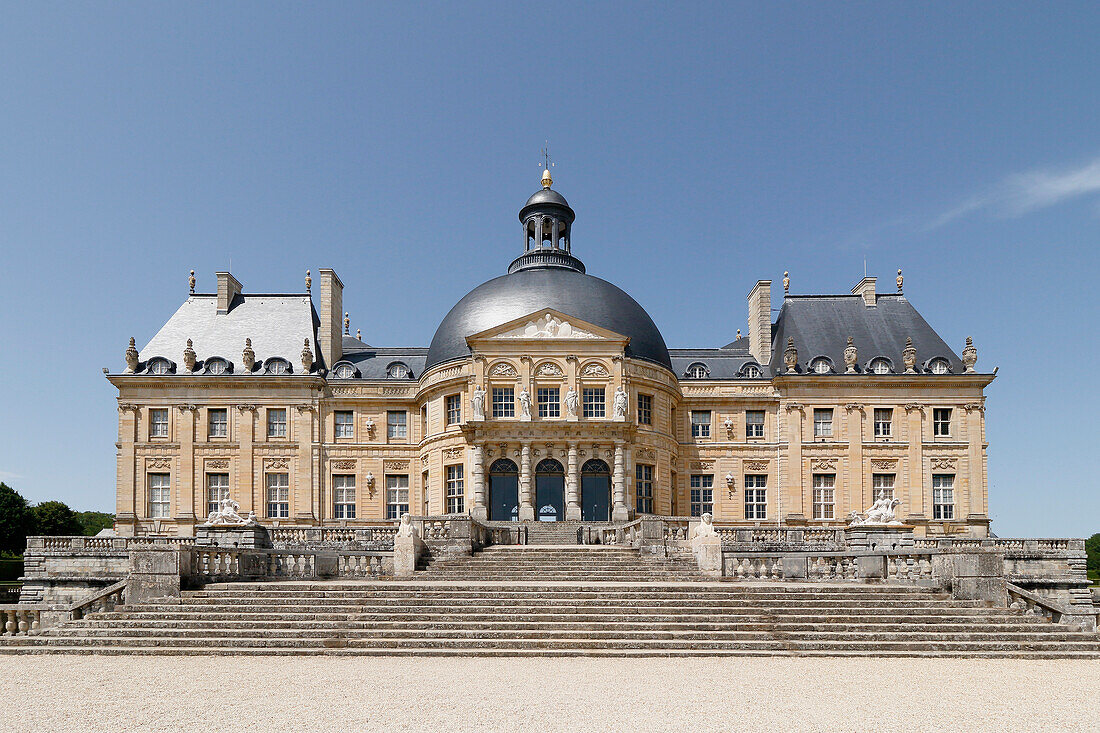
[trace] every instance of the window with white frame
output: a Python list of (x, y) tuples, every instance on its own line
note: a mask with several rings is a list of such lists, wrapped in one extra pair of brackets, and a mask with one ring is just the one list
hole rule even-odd
[(447, 514), (460, 514), (464, 512), (464, 465), (450, 465), (446, 467), (446, 492)]
[(685, 377), (693, 379), (705, 379), (709, 377), (709, 369), (703, 363), (694, 363), (688, 367), (685, 373)]
[(892, 437), (892, 429), (893, 409), (889, 408), (876, 408), (873, 410), (874, 430), (874, 436), (878, 438)]
[(936, 437), (950, 437), (951, 433), (951, 426), (952, 408), (933, 408), (933, 435)]
[(270, 438), (283, 438), (287, 437), (287, 413), (286, 409), (269, 408), (266, 412), (267, 426), (267, 436)]
[(653, 488), (654, 466), (645, 464), (636, 464), (636, 512), (642, 514), (653, 514)]
[(167, 438), (169, 434), (169, 413), (168, 409), (153, 409), (149, 411), (150, 419), (150, 427), (149, 432), (150, 438)]
[(227, 437), (228, 431), (228, 410), (224, 408), (208, 409), (208, 436), (213, 438), (216, 437)]
[(291, 373), (291, 367), (289, 362), (280, 358), (272, 358), (267, 361), (265, 369), (266, 373), (270, 375), (286, 375)]
[(582, 393), (583, 415), (586, 418), (602, 418), (606, 416), (606, 406), (605, 389), (601, 387), (596, 388), (592, 387), (584, 387)]
[(951, 373), (949, 363), (944, 359), (938, 358), (931, 361), (929, 366), (931, 373), (939, 375)]
[(411, 377), (411, 370), (403, 363), (397, 362), (390, 365), (387, 370), (387, 377), (393, 379), (405, 379)]
[(814, 424), (814, 438), (825, 437), (833, 437), (833, 410), (829, 408), (819, 408), (813, 410)]
[(812, 488), (812, 504), (813, 518), (820, 520), (830, 520), (835, 518), (835, 474), (814, 474)]
[(355, 369), (351, 364), (343, 363), (337, 365), (334, 370), (333, 376), (338, 379), (352, 379), (355, 375)]
[(762, 373), (760, 367), (754, 364), (748, 364), (742, 370), (742, 376), (746, 378), (758, 378), (762, 376)]
[(493, 387), (492, 392), (492, 413), (494, 418), (510, 418), (515, 417), (515, 396), (513, 387)]
[(954, 474), (933, 474), (932, 478), (933, 498), (933, 520), (951, 520), (955, 518), (954, 495), (953, 489), (954, 479)]
[(745, 520), (764, 520), (767, 516), (767, 507), (766, 490), (767, 476), (762, 474), (745, 474), (744, 481)]
[(267, 473), (265, 477), (267, 500), (267, 517), (275, 519), (289, 518), (289, 473)]
[(644, 394), (639, 393), (638, 398), (637, 412), (638, 414), (638, 423), (642, 425), (652, 425), (652, 409), (653, 399), (652, 395)]
[(354, 438), (354, 412), (349, 410), (334, 411), (334, 437), (338, 439), (349, 439)]
[(713, 475), (708, 474), (704, 475), (690, 475), (690, 515), (697, 518), (704, 513), (713, 513)]
[(206, 473), (207, 495), (207, 515), (220, 510), (221, 500), (229, 498), (229, 473)]
[(711, 434), (711, 411), (700, 411), (694, 410), (690, 412), (691, 428), (691, 437), (696, 439), (703, 438), (709, 438)]
[(356, 476), (351, 474), (335, 474), (333, 480), (334, 519), (356, 519)]
[(386, 500), (387, 504), (386, 513), (386, 519), (400, 519), (402, 515), (409, 512), (409, 480), (407, 475), (386, 475)]
[(148, 369), (149, 373), (159, 375), (170, 374), (172, 367), (168, 360), (160, 358), (149, 360)]
[(387, 435), (389, 439), (407, 439), (408, 435), (407, 426), (407, 413), (404, 411), (387, 411)]
[(811, 371), (817, 374), (829, 374), (832, 370), (832, 366), (828, 359), (824, 358), (816, 358), (811, 362), (810, 367)]
[(426, 404), (420, 407), (420, 418), (421, 436), (425, 438), (428, 434), (428, 427), (429, 423), (428, 414), (428, 407)]
[(746, 438), (764, 438), (764, 427), (765, 413), (761, 410), (749, 410), (745, 412)]
[(873, 494), (873, 499), (876, 501), (882, 499), (893, 499), (895, 487), (895, 474), (891, 473), (875, 473), (872, 478)]
[(462, 419), (462, 414), (461, 395), (447, 395), (445, 405), (448, 425), (453, 425), (460, 424)]
[(170, 474), (164, 473), (151, 473), (147, 475), (148, 487), (148, 517), (153, 518), (168, 518), (170, 514)]
[(889, 361), (883, 358), (877, 358), (872, 360), (870, 367), (871, 372), (878, 375), (885, 375), (891, 373), (891, 367)]
[(538, 416), (541, 418), (555, 418), (560, 417), (560, 389), (556, 387), (538, 387), (536, 391), (538, 408)]

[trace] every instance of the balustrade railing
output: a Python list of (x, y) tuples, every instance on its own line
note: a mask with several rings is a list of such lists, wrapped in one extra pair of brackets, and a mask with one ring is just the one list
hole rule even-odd
[(127, 581), (123, 580), (106, 587), (84, 598), (68, 607), (69, 617), (74, 620), (83, 618), (89, 613), (109, 611), (124, 603), (126, 585)]
[(240, 572), (239, 558), (240, 554), (237, 550), (218, 548), (194, 548), (193, 553), (193, 569), (196, 575), (206, 579), (238, 576)]
[(933, 568), (931, 560), (931, 553), (906, 553), (904, 554), (887, 554), (886, 559), (886, 580), (891, 581), (909, 582), (930, 581), (933, 577)]
[(41, 614), (43, 609), (14, 605), (0, 605), (0, 632), (5, 636), (12, 636), (27, 635), (37, 633), (41, 628), (42, 619)]
[(725, 574), (735, 579), (742, 580), (776, 580), (784, 578), (783, 558), (779, 556), (758, 556), (754, 557), (733, 557), (727, 560)]
[(281, 551), (275, 551), (268, 554), (268, 575), (278, 578), (312, 578), (316, 576), (315, 553), (311, 552)]
[(338, 558), (338, 571), (339, 577), (378, 577), (386, 574), (386, 568), (384, 562), (387, 555), (380, 553), (376, 554), (360, 553), (339, 553)]

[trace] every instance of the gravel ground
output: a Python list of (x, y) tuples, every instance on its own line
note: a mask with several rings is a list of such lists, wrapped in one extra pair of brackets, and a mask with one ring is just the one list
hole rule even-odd
[(0, 731), (294, 731), (504, 731), (526, 733), (549, 731), (641, 732), (721, 730), (725, 731), (1100, 730), (1100, 661), (741, 658), (691, 660), (386, 658), (108, 657), (0, 657)]

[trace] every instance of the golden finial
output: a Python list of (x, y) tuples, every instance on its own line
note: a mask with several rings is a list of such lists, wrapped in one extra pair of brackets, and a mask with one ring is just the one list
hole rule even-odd
[(356, 337), (356, 339), (361, 341), (361, 329), (357, 328)]
[(189, 285), (190, 293), (194, 295), (196, 283), (195, 272), (194, 269), (190, 270)]
[(783, 280), (783, 286), (785, 294), (789, 292), (789, 287), (790, 283), (789, 272), (785, 270)]
[(311, 284), (312, 280), (310, 270), (307, 269), (305, 280), (306, 291), (307, 293), (311, 292)]
[(548, 189), (552, 186), (553, 180), (550, 171), (554, 164), (551, 160), (549, 150), (548, 140), (542, 152), (544, 158), (543, 165), (543, 172), (541, 182), (542, 186)]
[(898, 293), (902, 292), (904, 279), (902, 275), (902, 269), (899, 268), (897, 271), (896, 284)]
[(742, 338), (742, 334), (741, 329), (737, 329), (736, 335), (736, 339), (739, 340)]
[(348, 312), (345, 312), (344, 323), (344, 335), (349, 335), (350, 321), (350, 316)]

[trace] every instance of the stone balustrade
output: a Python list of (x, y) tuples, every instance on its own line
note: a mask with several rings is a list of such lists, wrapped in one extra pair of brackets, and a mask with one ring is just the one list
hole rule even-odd
[(38, 632), (42, 627), (42, 614), (44, 609), (27, 606), (6, 604), (0, 606), (0, 633), (5, 636), (13, 636), (33, 634)]

